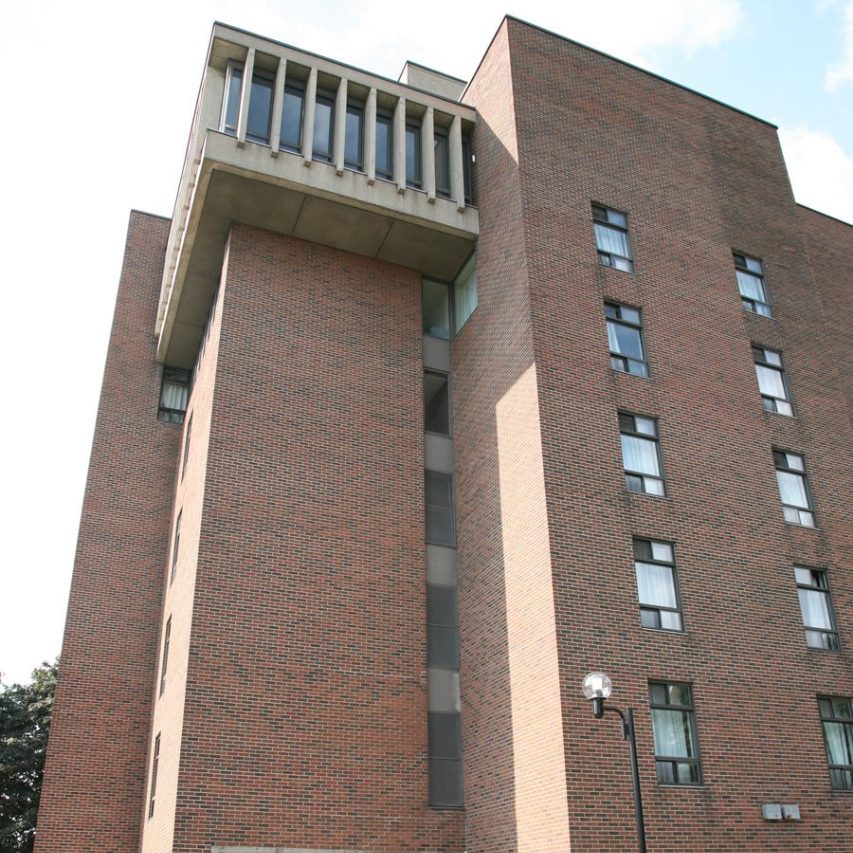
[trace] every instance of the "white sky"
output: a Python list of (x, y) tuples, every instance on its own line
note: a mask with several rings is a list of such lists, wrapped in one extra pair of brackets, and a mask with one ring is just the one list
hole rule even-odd
[[(770, 4), (757, 0), (630, 0), (505, 3), (437, 0), (410, 8), (398, 0), (303, 1), (149, 0), (134, 3), (54, 0), (4, 0), (0, 22), (0, 45), (6, 68), (0, 127), (0, 163), (3, 169), (0, 226), (6, 332), (0, 345), (6, 370), (3, 457), (3, 558), (0, 564), (0, 673), (5, 684), (26, 680), (33, 667), (59, 652), (86, 470), (129, 209), (135, 208), (170, 216), (212, 22), (216, 19), (395, 78), (407, 57), (463, 78), (470, 77), (505, 11), (648, 68), (777, 122), (798, 200), (853, 222), (853, 145), (837, 128), (849, 128), (853, 74), (853, 2), (837, 0)], [(828, 52), (794, 51), (779, 62), (801, 64), (802, 93), (775, 92), (767, 69), (742, 72), (743, 87), (727, 97), (726, 79), (744, 63), (748, 41), (772, 51), (774, 20), (790, 29), (792, 22), (779, 12), (796, 10), (800, 36), (812, 26), (838, 36), (816, 39)], [(815, 105), (825, 103), (824, 112), (849, 111), (823, 125), (814, 121)], [(785, 117), (772, 114), (777, 102), (785, 102)]]

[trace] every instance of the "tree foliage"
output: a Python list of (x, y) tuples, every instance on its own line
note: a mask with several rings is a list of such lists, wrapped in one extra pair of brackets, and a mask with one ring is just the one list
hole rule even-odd
[(33, 849), (43, 769), (56, 681), (57, 663), (45, 664), (33, 671), (31, 684), (0, 685), (0, 852), (5, 853), (24, 853)]

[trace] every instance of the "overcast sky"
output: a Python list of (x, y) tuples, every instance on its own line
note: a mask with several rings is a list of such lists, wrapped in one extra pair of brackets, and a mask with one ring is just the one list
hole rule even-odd
[(629, 61), (779, 125), (782, 145), (798, 201), (853, 223), (853, 0), (587, 0), (480, 2), (436, 0), (417, 6), (394, 0), (241, 0), (149, 0), (134, 3), (55, 0), (4, 0), (0, 39), (6, 69), (0, 128), (2, 174), (0, 215), (5, 331), (1, 345), (6, 368), (4, 402), (2, 558), (0, 565), (0, 671), (4, 683), (26, 680), (34, 667), (59, 653), (88, 459), (129, 209), (171, 215), (192, 113), (213, 20), (220, 20), (396, 79), (406, 58), (468, 79), (506, 12)]

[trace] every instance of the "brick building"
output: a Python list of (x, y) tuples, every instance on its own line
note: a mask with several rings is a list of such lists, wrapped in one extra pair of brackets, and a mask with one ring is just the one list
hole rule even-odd
[(377, 851), (594, 851), (636, 848), (628, 756), (615, 719), (595, 720), (579, 686), (589, 670), (604, 669), (615, 683), (611, 704), (634, 709), (649, 850), (849, 850), (853, 820), (853, 586), (851, 582), (850, 297), (853, 257), (850, 226), (794, 203), (774, 126), (653, 75), (515, 19), (505, 18), (469, 84), (409, 63), (397, 82), (216, 23), (172, 219), (132, 212), (89, 472), (38, 829), (38, 851)]

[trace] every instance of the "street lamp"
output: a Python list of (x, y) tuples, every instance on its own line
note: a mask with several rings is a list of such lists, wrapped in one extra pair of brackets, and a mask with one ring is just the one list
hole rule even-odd
[(622, 722), (623, 738), (628, 741), (631, 764), (633, 792), (638, 841), (639, 853), (646, 853), (646, 841), (636, 748), (633, 708), (626, 708), (624, 714), (621, 709), (605, 705), (605, 700), (609, 698), (612, 692), (612, 681), (604, 672), (591, 672), (583, 679), (582, 688), (584, 696), (593, 702), (593, 715), (600, 720), (607, 711), (618, 714)]

